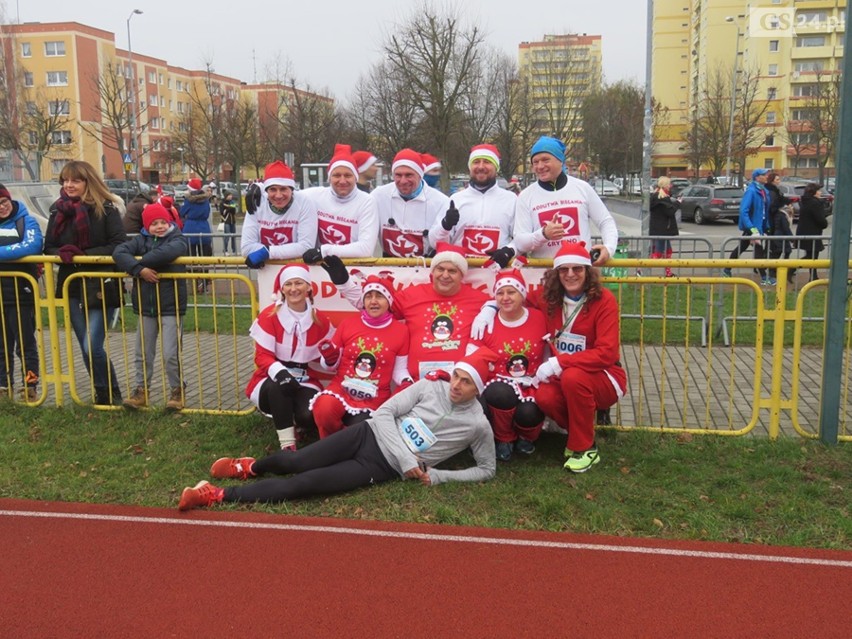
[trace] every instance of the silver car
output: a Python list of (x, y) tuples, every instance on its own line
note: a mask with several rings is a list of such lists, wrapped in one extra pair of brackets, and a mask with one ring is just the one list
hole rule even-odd
[(683, 190), (678, 198), (681, 204), (682, 217), (684, 221), (690, 221), (700, 225), (716, 219), (728, 219), (738, 223), (740, 204), (744, 192), (739, 188), (708, 184), (698, 184), (690, 186)]

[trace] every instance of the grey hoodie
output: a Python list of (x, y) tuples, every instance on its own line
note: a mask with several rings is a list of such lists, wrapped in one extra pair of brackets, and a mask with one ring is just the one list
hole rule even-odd
[[(429, 467), (428, 474), (433, 485), (451, 481), (483, 481), (492, 479), (496, 472), (495, 449), (491, 427), (478, 400), (474, 399), (460, 404), (453, 404), (449, 397), (449, 383), (444, 381), (432, 381), (424, 379), (396, 394), (379, 407), (368, 421), (373, 431), (380, 449), (390, 465), (402, 476), (407, 471), (417, 467), (419, 460)], [(415, 456), (404, 442), (399, 424), (407, 416), (420, 417), (437, 437), (437, 442), (427, 450)], [(472, 451), (477, 466), (461, 470), (441, 470), (433, 467), (469, 447)]]

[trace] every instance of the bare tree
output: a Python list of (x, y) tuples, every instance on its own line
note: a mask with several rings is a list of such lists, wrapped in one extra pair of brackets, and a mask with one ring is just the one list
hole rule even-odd
[(699, 89), (698, 103), (696, 108), (692, 110), (684, 137), (686, 155), (693, 161), (697, 173), (700, 164), (708, 164), (713, 175), (717, 175), (725, 169), (730, 117), (730, 76), (718, 65), (707, 75), (704, 86)]
[(784, 132), (788, 146), (792, 149), (793, 165), (793, 170), (797, 174), (802, 157), (809, 155), (809, 151), (813, 152), (817, 135), (812, 131), (810, 121), (803, 119), (792, 119), (792, 117), (786, 121)]
[[(240, 170), (247, 160), (253, 157), (254, 151), (259, 140), (257, 121), (257, 112), (254, 106), (244, 99), (226, 101), (224, 111), (222, 137), (224, 158), (233, 168), (234, 182), (239, 181)], [(236, 205), (240, 206), (239, 198)]]
[(763, 124), (770, 102), (766, 99), (759, 97), (760, 87), (759, 77), (761, 72), (755, 67), (740, 70), (734, 115), (734, 131), (732, 149), (732, 155), (739, 163), (741, 173), (745, 171), (747, 158), (757, 153), (760, 148), (765, 145), (765, 129)]
[(494, 109), (495, 115), (494, 141), (501, 153), (501, 172), (506, 179), (510, 179), (519, 166), (522, 174), (526, 173), (527, 154), (531, 146), (534, 135), (533, 120), (533, 103), (528, 79), (520, 76), (515, 62), (507, 57), (503, 57), (494, 65), (497, 73)]
[(582, 109), (583, 120), (582, 125), (588, 157), (596, 161), (600, 173), (607, 175), (615, 173), (621, 175), (636, 171), (641, 165), (643, 143), (644, 89), (631, 83), (621, 81), (598, 90), (587, 97)]
[(10, 150), (14, 153), (32, 181), (41, 181), (41, 166), (44, 159), (50, 157), (54, 148), (60, 148), (66, 152), (78, 141), (71, 139), (71, 133), (68, 128), (72, 123), (70, 116), (71, 104), (62, 98), (59, 92), (33, 86), (32, 75), (17, 59), (18, 46), (14, 34), (10, 33), (5, 26), (0, 25), (0, 149)]
[(838, 72), (816, 71), (812, 94), (808, 100), (809, 111), (812, 117), (810, 124), (815, 137), (815, 145), (817, 161), (819, 169), (819, 181), (823, 182), (826, 164), (834, 159), (839, 132), (840, 102), (842, 94), (842, 75)]
[(424, 2), (416, 7), (404, 24), (395, 26), (393, 32), (386, 37), (383, 49), (391, 66), (407, 86), (414, 104), (422, 115), (421, 130), (432, 139), (425, 140), (427, 148), (436, 150), (439, 157), (446, 158), (452, 146), (453, 136), (460, 135), (461, 113), (464, 98), (470, 87), (471, 73), (475, 70), (484, 36), (478, 27), (463, 25), (456, 11), (450, 9), (443, 15)]

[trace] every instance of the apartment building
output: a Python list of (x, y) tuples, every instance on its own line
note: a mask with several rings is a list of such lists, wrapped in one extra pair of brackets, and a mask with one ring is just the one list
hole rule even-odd
[[(757, 114), (745, 167), (733, 166), (734, 172), (747, 172), (756, 167), (772, 168), (782, 173), (814, 177), (828, 150), (818, 142), (820, 124), (815, 123), (814, 104), (817, 94), (824, 96), (841, 69), (846, 15), (846, 0), (753, 0), (748, 2), (728, 0), (655, 0), (653, 26), (653, 97), (668, 109), (667, 119), (655, 126), (652, 167), (653, 175), (669, 174), (693, 177), (697, 170), (702, 176), (711, 168), (707, 163), (696, 169), (689, 152), (690, 128), (713, 99), (728, 100), (735, 97), (737, 119), (731, 132), (734, 138), (740, 133), (739, 113), (747, 90), (751, 92), (752, 114)], [(724, 77), (730, 86), (719, 92), (718, 77)], [(736, 93), (732, 92), (732, 77), (737, 77)], [(717, 89), (708, 95), (708, 86)]]
[(583, 158), (571, 155), (578, 153), (582, 139), (582, 125), (581, 110), (584, 98), (602, 86), (602, 40), (600, 35), (574, 34), (545, 35), (541, 41), (523, 42), (519, 45), (518, 60), (521, 78), (528, 83), (535, 122), (534, 131), (536, 135), (551, 135), (562, 139), (566, 144), (569, 164), (581, 162)]

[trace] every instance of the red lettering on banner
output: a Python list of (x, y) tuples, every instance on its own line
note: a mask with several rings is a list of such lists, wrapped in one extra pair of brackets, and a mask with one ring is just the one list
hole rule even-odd
[(321, 297), (325, 298), (334, 296), (337, 292), (336, 286), (330, 282), (322, 282), (321, 293)]

